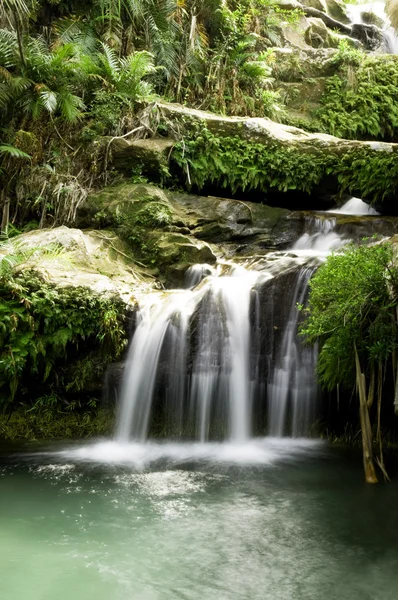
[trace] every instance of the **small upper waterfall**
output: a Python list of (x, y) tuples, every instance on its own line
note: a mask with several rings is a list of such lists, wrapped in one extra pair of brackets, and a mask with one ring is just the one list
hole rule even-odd
[(329, 213), (362, 216), (375, 216), (380, 214), (376, 210), (369, 205), (364, 202), (358, 198), (352, 197), (343, 205), (337, 209), (331, 209), (328, 211)]
[(378, 1), (364, 4), (347, 4), (346, 8), (348, 17), (349, 17), (352, 23), (364, 23), (365, 21), (363, 17), (364, 14), (372, 13), (383, 22), (383, 30), (384, 44), (386, 52), (390, 54), (398, 54), (398, 38), (397, 33), (390, 23), (390, 21), (385, 12), (385, 2)]
[(303, 234), (292, 247), (293, 250), (298, 251), (304, 251), (304, 253), (312, 252), (316, 255), (323, 255), (341, 246), (342, 244), (341, 236), (334, 231), (336, 223), (336, 218), (327, 218), (325, 219), (317, 217), (313, 218), (309, 219), (309, 224), (308, 231)]
[(186, 272), (184, 289), (153, 292), (141, 298), (136, 327), (129, 349), (121, 392), (117, 436), (120, 441), (144, 441), (152, 434), (193, 439), (203, 442), (214, 439), (227, 439), (237, 442), (243, 442), (266, 427), (271, 436), (291, 435), (295, 437), (307, 435), (314, 415), (318, 393), (315, 375), (317, 349), (302, 346), (297, 334), (300, 314), (296, 306), (307, 301), (309, 278), (327, 254), (349, 241), (351, 233), (338, 228), (338, 214), (364, 213), (365, 209), (359, 199), (351, 199), (335, 214), (305, 215), (305, 230), (293, 246), (286, 252), (270, 252), (233, 262), (220, 261), (217, 266), (195, 265)]

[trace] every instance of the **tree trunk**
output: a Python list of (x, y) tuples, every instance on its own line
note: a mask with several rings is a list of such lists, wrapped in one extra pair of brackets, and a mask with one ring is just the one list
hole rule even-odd
[(356, 378), (359, 397), (360, 411), (360, 419), (362, 438), (363, 460), (365, 476), (365, 481), (368, 483), (377, 483), (378, 481), (375, 471), (373, 459), (372, 437), (372, 433), (367, 402), (365, 377), (361, 370), (357, 350), (355, 347)]
[(3, 207), (2, 217), (0, 229), (1, 234), (6, 235), (8, 234), (9, 217), (10, 201), (9, 199), (6, 199), (4, 204)]
[(16, 29), (18, 45), (21, 62), (24, 68), (26, 64), (23, 47), (23, 41), (22, 36), (23, 36), (21, 23), (17, 12), (15, 10), (14, 14), (15, 28)]

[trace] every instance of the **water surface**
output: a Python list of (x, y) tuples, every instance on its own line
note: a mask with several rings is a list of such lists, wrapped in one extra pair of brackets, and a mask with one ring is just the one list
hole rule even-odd
[(0, 463), (0, 599), (9, 600), (396, 600), (398, 585), (398, 484), (369, 486), (362, 484), (361, 462), (325, 445), (303, 441), (259, 440), (244, 444), (171, 444), (119, 445), (112, 442), (3, 457)]

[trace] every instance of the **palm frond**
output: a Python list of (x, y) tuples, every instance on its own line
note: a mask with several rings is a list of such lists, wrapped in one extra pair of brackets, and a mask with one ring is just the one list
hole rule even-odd
[(54, 113), (57, 107), (57, 94), (52, 91), (48, 89), (42, 89), (39, 94), (43, 105), (44, 109), (51, 114)]
[(18, 45), (16, 33), (12, 31), (4, 29), (0, 29), (0, 65), (7, 68), (15, 65), (16, 61), (16, 57), (18, 50)]
[(115, 77), (120, 71), (120, 67), (119, 60), (114, 50), (104, 43), (101, 44), (103, 50), (102, 61), (104, 66), (107, 72), (111, 77)]
[(31, 156), (25, 152), (24, 152), (18, 148), (9, 144), (2, 144), (4, 145), (0, 145), (0, 155), (4, 156), (8, 156), (13, 158), (30, 160)]
[(29, 13), (29, 4), (24, 0), (3, 0), (0, 4), (0, 14), (5, 11), (16, 13), (20, 16), (27, 16)]
[(82, 117), (82, 112), (85, 108), (85, 105), (82, 99), (78, 96), (73, 94), (67, 90), (62, 90), (58, 95), (58, 106), (61, 113), (65, 121), (72, 122), (77, 120)]

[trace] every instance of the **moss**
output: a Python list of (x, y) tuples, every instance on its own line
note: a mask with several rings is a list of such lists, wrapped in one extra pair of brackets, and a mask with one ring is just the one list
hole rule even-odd
[(20, 407), (11, 414), (0, 414), (0, 441), (33, 441), (73, 439), (78, 439), (110, 435), (114, 429), (115, 421), (114, 411), (102, 409), (87, 411), (63, 411), (58, 409), (44, 410), (32, 410), (25, 407)]
[(381, 139), (391, 141), (398, 140), (398, 58), (392, 55), (369, 56), (354, 50), (350, 50), (342, 46), (335, 58), (338, 71), (327, 83), (326, 90), (321, 99), (322, 106), (317, 113), (317, 117), (323, 129), (335, 136), (351, 139)]
[(309, 194), (318, 191), (326, 178), (334, 180), (336, 191), (347, 192), (378, 203), (394, 197), (398, 186), (398, 157), (396, 152), (375, 152), (372, 147), (330, 145), (315, 141), (304, 151), (291, 144), (284, 146), (270, 142), (266, 145), (243, 140), (238, 137), (216, 137), (207, 130), (203, 130), (200, 135), (195, 136), (189, 133), (182, 143), (176, 144), (172, 157), (175, 164), (185, 173), (189, 173), (189, 184), (187, 176), (187, 186), (194, 185), (200, 190), (206, 185), (215, 185), (229, 190), (233, 193), (240, 191), (255, 191), (263, 193), (271, 191), (286, 192), (290, 190), (298, 190)]

